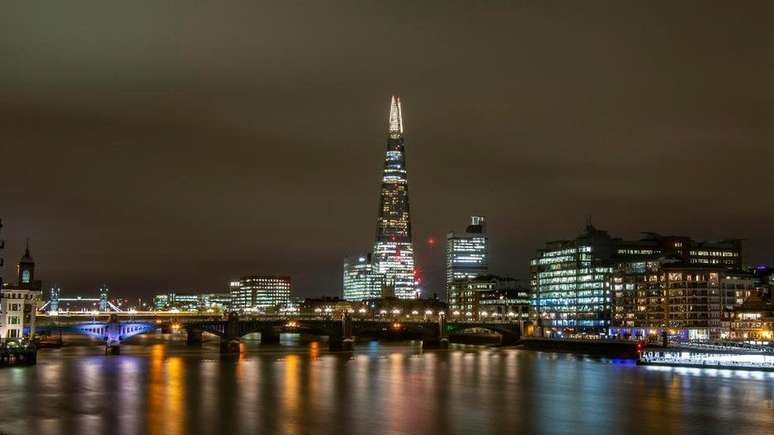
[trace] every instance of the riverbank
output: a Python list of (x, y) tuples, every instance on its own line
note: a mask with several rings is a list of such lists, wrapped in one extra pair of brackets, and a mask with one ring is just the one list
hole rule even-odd
[(639, 350), (637, 342), (605, 340), (556, 339), (550, 339), (538, 337), (522, 337), (520, 344), (524, 349), (558, 352), (576, 353), (616, 358), (639, 359)]

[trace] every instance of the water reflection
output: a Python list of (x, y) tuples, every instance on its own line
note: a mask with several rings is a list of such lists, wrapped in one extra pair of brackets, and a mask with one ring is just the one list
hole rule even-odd
[(568, 355), (462, 346), (445, 351), (424, 352), (416, 346), (367, 342), (352, 352), (329, 353), (317, 342), (306, 343), (284, 337), (280, 345), (265, 346), (247, 339), (239, 356), (221, 358), (215, 341), (200, 348), (187, 348), (183, 342), (146, 339), (142, 345), (126, 346), (123, 356), (105, 357), (98, 347), (41, 351), (38, 367), (0, 370), (0, 433), (83, 434), (198, 434), (221, 433), (254, 434), (352, 433), (357, 434), (499, 434), (656, 433), (663, 435), (693, 432), (726, 434), (767, 433), (774, 423), (774, 377), (770, 374), (710, 369), (647, 368)]

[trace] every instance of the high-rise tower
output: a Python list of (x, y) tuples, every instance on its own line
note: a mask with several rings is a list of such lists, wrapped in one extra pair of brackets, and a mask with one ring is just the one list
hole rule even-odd
[(388, 136), (377, 223), (376, 241), (373, 253), (375, 273), (383, 274), (386, 286), (393, 288), (395, 296), (406, 299), (419, 297), (414, 272), (414, 254), (411, 232), (407, 174), (404, 149), (403, 122), (400, 99), (393, 95), (390, 105)]

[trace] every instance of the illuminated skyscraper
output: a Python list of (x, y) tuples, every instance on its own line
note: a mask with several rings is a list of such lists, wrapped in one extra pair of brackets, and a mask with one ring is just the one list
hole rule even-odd
[(488, 273), (488, 240), (486, 234), (485, 218), (481, 216), (471, 216), (471, 222), (463, 235), (452, 232), (448, 233), (447, 238), (446, 256), (447, 290), (455, 280), (471, 279)]
[(414, 254), (411, 232), (407, 174), (404, 149), (403, 124), (400, 99), (393, 96), (390, 106), (388, 137), (380, 199), (375, 246), (373, 251), (375, 272), (384, 275), (385, 285), (394, 288), (395, 297), (407, 299), (418, 297), (414, 271)]

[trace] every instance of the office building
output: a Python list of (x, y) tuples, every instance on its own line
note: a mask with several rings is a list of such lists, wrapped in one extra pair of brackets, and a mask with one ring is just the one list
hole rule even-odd
[(447, 293), (452, 282), (476, 277), (488, 274), (488, 240), (486, 234), (485, 218), (481, 216), (471, 216), (471, 223), (466, 229), (464, 234), (451, 232), (447, 235), (446, 258)]
[[(654, 233), (644, 233), (642, 240), (626, 240), (612, 237), (606, 232), (588, 225), (585, 232), (573, 240), (562, 240), (547, 243), (530, 263), (531, 285), (532, 290), (530, 309), (537, 331), (606, 333), (611, 326), (625, 326), (634, 322), (632, 310), (636, 303), (634, 281), (664, 264), (711, 268), (726, 271), (738, 271), (742, 264), (741, 240), (731, 240), (698, 242), (683, 236), (664, 236)], [(610, 286), (623, 285), (614, 295)], [(614, 273), (618, 274), (620, 283), (612, 280)]]
[(450, 316), (453, 318), (476, 319), (492, 318), (504, 320), (515, 320), (528, 318), (529, 304), (529, 288), (518, 280), (513, 278), (490, 275), (482, 275), (472, 278), (466, 278), (453, 281), (449, 286), (448, 300)]
[(231, 305), (231, 293), (205, 293), (200, 295), (199, 296), (199, 303), (200, 309), (205, 309), (203, 310), (212, 309), (222, 311), (228, 310)]
[(395, 296), (402, 298), (419, 298), (415, 276), (414, 252), (412, 238), (409, 204), (408, 182), (403, 131), (402, 109), (400, 99), (392, 96), (390, 107), (388, 135), (377, 222), (376, 240), (373, 251), (374, 270), (384, 276), (385, 284), (393, 288)]
[(242, 278), (237, 281), (232, 281), (229, 286), (230, 290), (232, 308), (238, 310), (253, 310), (266, 311), (267, 309), (276, 307), (281, 304), (289, 303), (291, 290), (291, 278), (287, 276), (251, 275)]
[(372, 254), (368, 254), (345, 258), (343, 265), (343, 298), (348, 301), (359, 301), (381, 297), (384, 284), (384, 275), (376, 272), (372, 262)]

